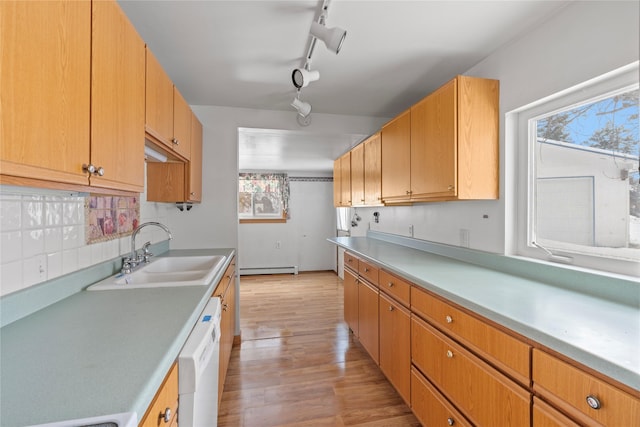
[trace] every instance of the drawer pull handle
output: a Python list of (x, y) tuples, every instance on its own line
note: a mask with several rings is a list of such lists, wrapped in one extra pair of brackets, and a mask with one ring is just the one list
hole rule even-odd
[(455, 420), (453, 418), (449, 417), (448, 419), (447, 417), (447, 423), (449, 426), (453, 426), (455, 424)]
[(453, 358), (453, 352), (451, 350), (447, 350), (446, 354), (448, 358)]
[(388, 288), (389, 286), (390, 288), (394, 286), (393, 282), (389, 282), (388, 284)]
[(594, 396), (590, 395), (589, 394), (586, 398), (586, 400), (589, 406), (593, 409), (597, 410), (601, 408), (601, 404), (598, 398)]
[(390, 311), (390, 312), (394, 310), (393, 306), (389, 306), (388, 310)]
[(364, 270), (365, 273), (369, 271), (369, 269), (365, 267)]
[(162, 414), (161, 415), (162, 420), (163, 418), (164, 423), (169, 423), (171, 420), (171, 410), (168, 406), (165, 410), (166, 411)]
[(449, 323), (449, 324), (453, 322), (453, 320), (451, 316), (447, 315), (445, 318), (446, 322)]

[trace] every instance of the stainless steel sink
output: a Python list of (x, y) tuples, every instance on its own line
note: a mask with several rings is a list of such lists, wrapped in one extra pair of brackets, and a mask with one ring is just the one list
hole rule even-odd
[(88, 287), (87, 290), (112, 290), (169, 287), (192, 286), (207, 286), (225, 263), (226, 256), (214, 256), (188, 256), (160, 257), (128, 274), (118, 274), (107, 278)]

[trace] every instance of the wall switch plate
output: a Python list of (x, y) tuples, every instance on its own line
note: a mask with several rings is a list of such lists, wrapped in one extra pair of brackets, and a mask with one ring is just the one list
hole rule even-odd
[(281, 241), (276, 241), (275, 246), (276, 249), (280, 249), (281, 247)]

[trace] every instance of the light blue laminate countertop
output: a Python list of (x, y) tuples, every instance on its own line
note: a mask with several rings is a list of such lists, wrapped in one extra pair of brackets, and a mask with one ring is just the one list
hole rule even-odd
[(81, 418), (125, 412), (136, 412), (140, 421), (170, 367), (175, 360), (215, 286), (221, 278), (235, 251), (231, 249), (202, 249), (198, 250), (172, 250), (161, 256), (200, 255), (226, 255), (225, 263), (209, 286), (198, 286), (98, 291), (82, 291), (12, 323), (0, 329), (0, 426), (10, 427)]
[(640, 390), (640, 308), (634, 301), (628, 305), (553, 285), (488, 268), (456, 259), (377, 239), (362, 237), (337, 237), (328, 240), (420, 286), (473, 311), (518, 333), (602, 373), (636, 390)]

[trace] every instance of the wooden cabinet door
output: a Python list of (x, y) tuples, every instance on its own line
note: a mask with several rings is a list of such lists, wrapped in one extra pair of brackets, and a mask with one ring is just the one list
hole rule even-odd
[(351, 198), (353, 206), (365, 205), (365, 183), (364, 176), (365, 172), (364, 157), (364, 144), (359, 144), (351, 150)]
[(191, 113), (191, 154), (187, 169), (189, 177), (187, 181), (189, 185), (187, 192), (187, 199), (192, 202), (202, 202), (202, 164), (203, 142), (203, 130), (202, 125), (195, 115)]
[(344, 273), (344, 279), (343, 283), (344, 289), (344, 317), (345, 321), (356, 337), (359, 336), (358, 309), (358, 280), (355, 274), (345, 268)]
[(173, 120), (173, 83), (149, 48), (147, 46), (146, 53), (146, 121), (145, 126), (146, 132), (168, 148), (172, 148), (171, 141), (174, 135)]
[(457, 106), (456, 102), (457, 88), (455, 79), (446, 84), (411, 108), (411, 185), (412, 197), (416, 198), (427, 195), (437, 197), (455, 195), (457, 172)]
[(364, 205), (377, 205), (381, 204), (382, 195), (381, 194), (381, 140), (379, 131), (364, 142)]
[(411, 406), (412, 410), (421, 423), (427, 427), (438, 426), (455, 426), (470, 427), (472, 426), (458, 410), (418, 371), (414, 368), (411, 368)]
[(341, 165), (341, 206), (351, 206), (352, 202), (351, 185), (351, 153), (349, 152), (340, 157)]
[(333, 197), (334, 207), (341, 207), (341, 195), (342, 197), (341, 188), (341, 159), (339, 158), (334, 161), (333, 172)]
[(378, 313), (379, 303), (379, 292), (377, 288), (364, 281), (360, 280), (358, 284), (358, 317), (359, 339), (374, 361), (379, 365), (379, 317)]
[(174, 107), (173, 112), (174, 136), (172, 140), (173, 150), (189, 161), (190, 158), (191, 144), (191, 119), (192, 113), (189, 106), (179, 91), (174, 87)]
[(48, 1), (44, 2), (14, 1), (0, 1), (0, 38), (2, 46), (0, 50), (0, 168), (2, 175), (40, 179), (50, 181), (88, 185), (87, 175), (82, 171), (82, 165), (90, 160), (90, 122), (91, 2)]
[(382, 292), (379, 294), (379, 316), (380, 366), (383, 372), (409, 406), (411, 403), (411, 365), (410, 330), (411, 326), (410, 317), (410, 312)]
[(89, 183), (93, 186), (139, 192), (144, 191), (144, 162), (145, 82), (145, 49), (143, 41), (115, 1), (93, 1), (92, 26), (91, 143), (91, 161), (93, 165), (104, 169), (104, 176), (92, 176)]
[(381, 174), (382, 200), (392, 200), (396, 199), (407, 200), (410, 196), (411, 185), (410, 180), (411, 155), (410, 148), (411, 121), (410, 110), (407, 110), (381, 128)]

